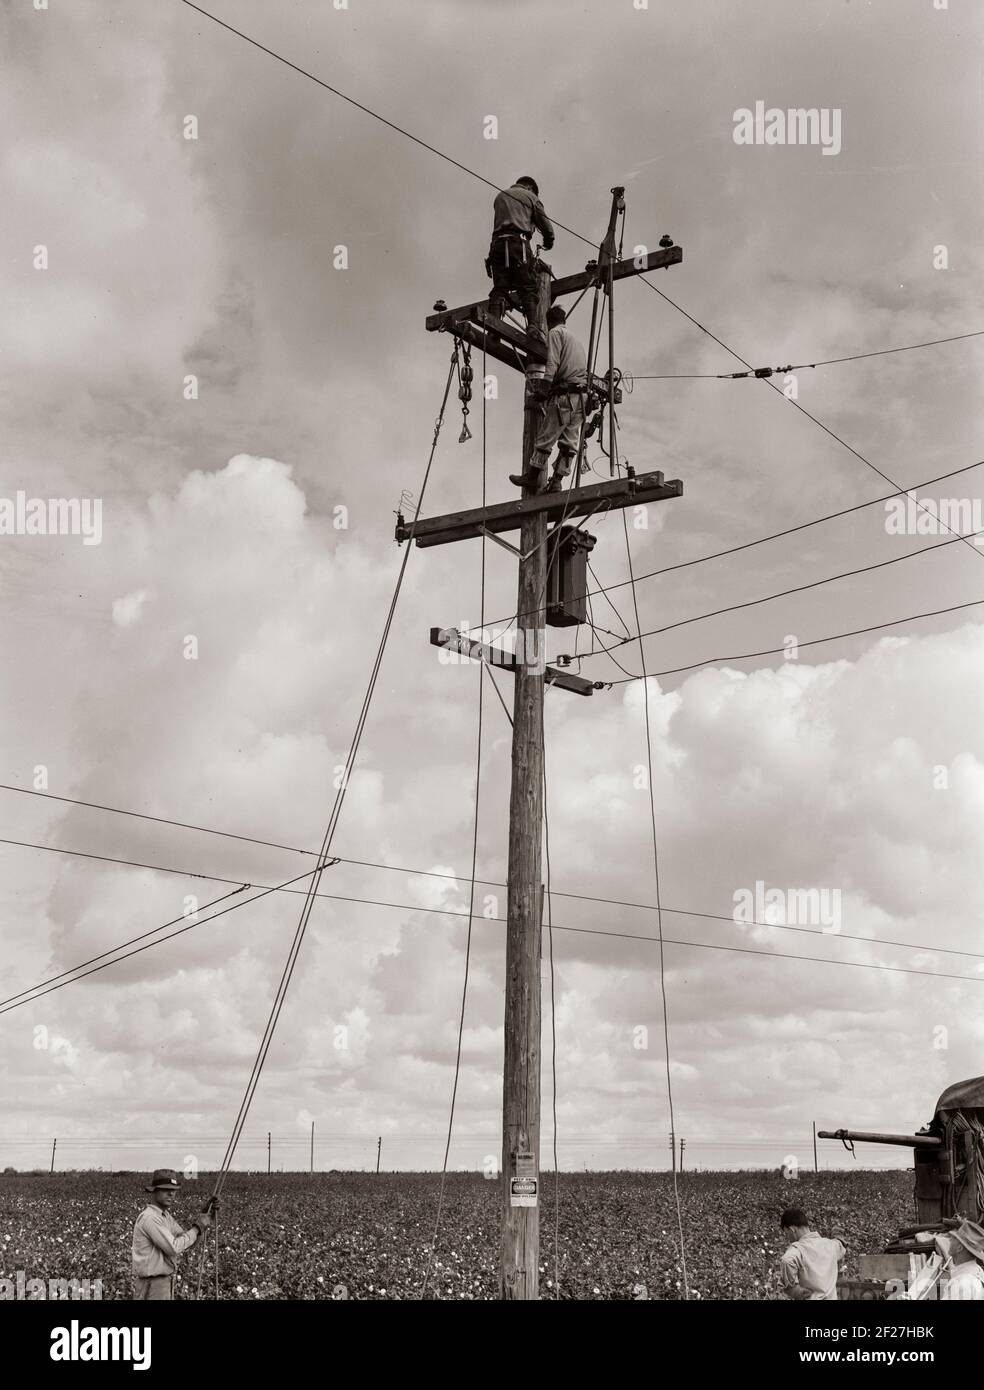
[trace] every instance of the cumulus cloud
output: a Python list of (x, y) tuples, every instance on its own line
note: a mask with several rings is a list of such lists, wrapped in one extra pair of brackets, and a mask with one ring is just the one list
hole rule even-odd
[[(11, 536), (3, 549), (4, 781), (246, 836), (234, 839), (7, 793), (5, 836), (67, 853), (6, 847), (0, 896), (10, 992), (168, 922), (182, 935), (7, 1016), (0, 1068), (18, 1130), (47, 1140), (52, 1133), (212, 1134), (235, 1115), (342, 774), (401, 557), (391, 537), (402, 488), (420, 488), (449, 347), (424, 336), (420, 320), (437, 295), (462, 303), (482, 292), (489, 200), (456, 171), (316, 94), (175, 7), (112, 16), (82, 2), (54, 16), (4, 14), (13, 57), (1, 100), (8, 312), (0, 326), (8, 382), (2, 492), (104, 498), (101, 546)], [(735, 1140), (766, 1135), (779, 1162), (812, 1122), (918, 1125), (947, 1081), (979, 1070), (984, 763), (979, 736), (983, 629), (944, 617), (896, 634), (801, 650), (799, 661), (715, 662), (578, 699), (549, 690), (546, 711), (561, 1161), (578, 1163), (592, 1139), (622, 1140), (634, 1162), (665, 1162), (666, 1111), (659, 931), (661, 925), (677, 1130)], [(645, 47), (655, 18), (629, 7), (591, 54), (591, 88), (605, 92), (642, 62), (647, 82), (622, 84), (624, 107), (600, 114), (487, 65), (489, 37), (442, 3), (426, 30), (427, 53), (461, 119), (456, 152), (497, 181), (528, 167), (530, 129), (543, 132), (541, 185), (558, 219), (601, 228), (619, 158), (632, 179), (629, 241), (670, 230), (687, 250), (671, 291), (692, 314), (754, 362), (802, 361), (964, 331), (977, 286), (972, 187), (960, 172), (975, 156), (949, 51), (928, 27), (897, 32), (926, 98), (885, 116), (840, 61), (846, 30), (831, 22), (802, 53), (785, 25), (713, 5), (713, 46), (674, 11), (671, 43)], [(481, 617), (479, 542), (413, 552), (333, 849), (344, 861), (326, 871), (255, 1107), (262, 1129), (370, 1136), (330, 1150), (333, 1162), (372, 1162), (382, 1133), (392, 1162), (439, 1162), (459, 1035), (475, 791), (477, 667), (439, 665), (427, 629)], [(761, 382), (638, 382), (619, 412), (628, 460), (683, 478), (686, 490), (629, 537), (641, 612), (644, 629), (687, 623), (648, 640), (650, 672), (805, 640), (967, 600), (967, 545), (715, 619), (701, 615), (898, 553), (877, 508), (705, 565), (686, 562), (871, 497), (883, 483)], [(977, 457), (975, 347), (800, 373), (801, 400), (848, 440), (908, 484)], [(510, 729), (486, 680), (476, 891), (454, 1162), (479, 1164), (498, 1144)], [(392, 112), (417, 102), (422, 136), (446, 144), (439, 117), (419, 106), (420, 65), (405, 62), (400, 7), (375, 6), (349, 48), (331, 41), (336, 16), (277, 15), (250, 0), (238, 22), (279, 48), (332, 51), (338, 84), (385, 87)], [(734, 53), (748, 83), (844, 81), (850, 136), (840, 157), (811, 165), (730, 144)], [(642, 286), (619, 293), (618, 360), (635, 374), (733, 371), (735, 360)], [(733, 922), (734, 892), (765, 888), (838, 891), (842, 930)], [(478, 437), (458, 447), (450, 410), (425, 501), (433, 513), (477, 504), (483, 481)], [(486, 410), (486, 485), (497, 500), (518, 454), (519, 384), (503, 373)], [(515, 611), (514, 562), (488, 546), (484, 619)], [(619, 521), (597, 518), (596, 582), (628, 577)], [(550, 631), (550, 654), (574, 651), (599, 679), (623, 676), (580, 632)], [(594, 623), (618, 632), (633, 611), (625, 587), (593, 602)], [(853, 12), (842, 20), (861, 59), (883, 45), (883, 26)], [(209, 921), (211, 900), (291, 879), (290, 887)], [(657, 917), (644, 714), (648, 697), (662, 922)], [(483, 142), (480, 115), (500, 101), (525, 117)], [(929, 250), (942, 235), (964, 247), (945, 276), (932, 271)], [(666, 93), (662, 155), (652, 145), (652, 85)], [(925, 221), (929, 183), (949, 207), (949, 232)], [(579, 269), (588, 251), (564, 233), (555, 268)], [(551, 40), (549, 7), (530, 17), (530, 42)], [(556, 159), (574, 119), (581, 159)], [(326, 247), (348, 244), (350, 270), (336, 273)], [(629, 644), (614, 654), (635, 675), (639, 653)], [(181, 137), (187, 113), (199, 115), (199, 141)], [(66, 1046), (34, 1048), (35, 1025)], [(893, 177), (900, 143), (915, 174)], [(36, 244), (49, 247), (49, 270), (32, 267)], [(938, 163), (940, 129), (954, 162)]]

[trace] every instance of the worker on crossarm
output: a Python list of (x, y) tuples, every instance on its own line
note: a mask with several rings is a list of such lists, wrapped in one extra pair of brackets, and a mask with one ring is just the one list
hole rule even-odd
[(174, 1170), (156, 1170), (146, 1191), (152, 1194), (151, 1201), (139, 1215), (134, 1226), (132, 1248), (133, 1298), (139, 1300), (171, 1300), (174, 1296), (174, 1282), (177, 1258), (192, 1247), (211, 1223), (215, 1198), (206, 1201), (186, 1232), (169, 1212), (174, 1193), (180, 1190), (180, 1183)]
[(494, 201), (493, 235), (485, 268), (494, 282), (488, 305), (492, 314), (502, 319), (510, 302), (510, 292), (517, 292), (527, 323), (527, 332), (542, 341), (543, 336), (536, 321), (538, 298), (536, 263), (530, 243), (534, 230), (541, 232), (544, 250), (552, 249), (556, 235), (540, 201), (536, 182), (531, 176), (522, 176), (509, 188), (498, 193)]
[(804, 1211), (799, 1208), (789, 1208), (782, 1213), (780, 1223), (782, 1231), (793, 1241), (782, 1256), (780, 1264), (780, 1280), (785, 1297), (797, 1301), (835, 1301), (837, 1297), (837, 1283), (839, 1266), (847, 1253), (841, 1240), (825, 1238), (812, 1228)]
[(547, 313), (548, 337), (548, 354), (544, 377), (534, 388), (540, 396), (542, 411), (529, 468), (525, 473), (509, 476), (514, 485), (537, 491), (544, 490), (551, 451), (556, 443), (558, 452), (552, 476), (546, 487), (546, 491), (560, 491), (578, 455), (584, 422), (584, 398), (587, 387), (587, 360), (584, 346), (566, 326), (566, 310), (555, 304)]

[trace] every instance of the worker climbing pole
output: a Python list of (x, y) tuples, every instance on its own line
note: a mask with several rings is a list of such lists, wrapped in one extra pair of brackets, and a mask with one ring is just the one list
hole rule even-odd
[[(657, 471), (639, 475), (626, 465), (623, 477), (613, 437), (619, 378), (614, 361), (614, 286), (617, 280), (681, 262), (683, 251), (664, 236), (657, 251), (620, 260), (616, 221), (625, 215), (624, 189), (614, 188), (608, 229), (596, 258), (579, 273), (558, 279), (530, 245), (534, 231), (540, 231), (546, 251), (554, 244), (554, 230), (543, 208), (535, 180), (526, 175), (495, 198), (493, 236), (485, 268), (494, 281), (491, 299), (449, 310), (441, 300), (426, 321), (427, 330), (452, 333), (466, 355), (459, 391), (465, 392), (468, 348), (473, 346), (524, 376), (522, 467), (510, 480), (524, 489), (520, 499), (407, 523), (399, 517), (395, 539), (426, 547), (480, 537), (493, 539), (518, 559), (517, 638), (515, 654), (507, 655), (451, 629), (432, 627), (431, 642), (488, 662), (515, 675), (510, 803), (505, 976), (500, 1297), (525, 1301), (539, 1297), (540, 993), (542, 906), (541, 848), (544, 829), (544, 689), (547, 684), (588, 697), (601, 685), (545, 664), (545, 625), (584, 622), (584, 557), (594, 537), (571, 543), (568, 523), (600, 512), (681, 496), (682, 484)], [(598, 427), (601, 408), (607, 411), (612, 480), (581, 487), (584, 440)], [(558, 299), (594, 290), (591, 330), (587, 352), (565, 327)], [(602, 296), (608, 313), (609, 368), (602, 385), (595, 376)], [(547, 457), (555, 442), (559, 447), (555, 488), (547, 478)], [(507, 317), (514, 308), (523, 310), (525, 330)], [(519, 530), (518, 548), (502, 536)]]

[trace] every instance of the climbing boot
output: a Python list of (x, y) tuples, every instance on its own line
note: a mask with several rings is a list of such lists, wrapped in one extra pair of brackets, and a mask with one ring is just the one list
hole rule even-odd
[(565, 475), (555, 471), (545, 491), (552, 493), (556, 493), (562, 491), (565, 477)]
[(517, 487), (528, 489), (539, 492), (543, 477), (541, 470), (528, 469), (522, 473), (509, 475), (509, 481)]

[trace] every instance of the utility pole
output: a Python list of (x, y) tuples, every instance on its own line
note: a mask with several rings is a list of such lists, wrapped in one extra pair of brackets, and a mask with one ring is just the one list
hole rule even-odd
[(267, 1137), (268, 1163), (267, 1171), (269, 1176), (271, 1172), (271, 1147), (272, 1139), (271, 1132), (268, 1133)]
[(49, 1173), (53, 1174), (55, 1167), (55, 1159), (57, 1143), (57, 1138), (53, 1138)]
[(314, 1171), (314, 1155), (315, 1133), (315, 1123), (312, 1119), (311, 1125), (310, 1138), (310, 1171), (312, 1175)]
[(669, 1133), (669, 1147), (671, 1155), (671, 1171), (676, 1174), (676, 1138), (675, 1133), (672, 1129)]
[(814, 1119), (813, 1124), (813, 1148), (815, 1172), (819, 1172), (818, 1158), (816, 1121)]
[(377, 1142), (377, 1152), (376, 1173), (378, 1174), (380, 1170), (381, 1148), (382, 1137), (379, 1135)]
[[(538, 1297), (539, 1247), (538, 1207), (540, 1130), (542, 867), (544, 744), (543, 714), (545, 685), (588, 697), (604, 685), (566, 670), (571, 658), (558, 659), (557, 668), (545, 665), (545, 625), (565, 627), (587, 621), (583, 609), (586, 582), (561, 543), (576, 521), (607, 511), (680, 497), (684, 485), (658, 471), (639, 474), (626, 463), (610, 481), (580, 487), (579, 475), (565, 493), (523, 491), (522, 498), (429, 518), (414, 517), (408, 522), (398, 510), (395, 539), (424, 548), (472, 539), (491, 539), (518, 559), (517, 645), (514, 656), (452, 629), (431, 627), (431, 644), (489, 664), (515, 676), (508, 859), (504, 1032), (500, 1298), (529, 1301)], [(600, 294), (608, 297), (610, 355), (614, 350), (612, 299), (616, 281), (681, 263), (684, 252), (665, 234), (656, 250), (617, 260), (616, 218), (624, 212), (624, 188), (613, 188), (609, 229), (598, 256), (577, 273), (556, 279), (546, 264), (537, 263), (537, 304), (533, 335), (492, 314), (486, 300), (451, 309), (440, 299), (426, 322), (427, 331), (450, 333), (456, 340), (455, 363), (461, 344), (525, 375), (522, 472), (532, 460), (540, 413), (530, 388), (532, 379), (543, 376), (546, 359), (546, 316), (552, 300), (594, 289), (589, 366), (594, 364), (594, 331)], [(614, 433), (614, 407), (622, 399), (611, 360), (603, 404), (597, 380), (587, 383), (593, 399), (609, 413), (609, 441)], [(547, 602), (548, 568), (566, 597)], [(502, 533), (519, 531), (519, 546), (501, 538)], [(557, 536), (548, 558), (548, 534)]]
[[(523, 517), (521, 528), (517, 608), (518, 621), (508, 853), (503, 1095), (501, 1297), (512, 1301), (538, 1298), (539, 1249), (538, 1198), (540, 1119), (541, 1022), (541, 859), (543, 823), (544, 735), (543, 722), (545, 633), (543, 611), (547, 577), (546, 514), (539, 512)], [(538, 416), (531, 398), (531, 381), (543, 375), (543, 367), (530, 363), (526, 375), (521, 471), (526, 472), (533, 456)], [(548, 270), (538, 272), (537, 324), (546, 340), (546, 314), (550, 304), (551, 282)]]
[(680, 1139), (680, 1173), (682, 1174), (684, 1170), (684, 1155), (686, 1144), (686, 1139), (682, 1136)]

